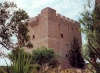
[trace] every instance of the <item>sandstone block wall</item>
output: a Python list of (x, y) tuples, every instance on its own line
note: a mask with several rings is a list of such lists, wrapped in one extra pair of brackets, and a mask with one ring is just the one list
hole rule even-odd
[[(44, 46), (51, 48), (55, 50), (55, 52), (59, 53), (59, 54), (61, 57), (61, 66), (63, 69), (66, 68), (71, 68), (71, 67), (68, 61), (68, 52), (70, 48), (70, 44), (72, 41), (74, 37), (74, 36), (79, 39), (80, 46), (82, 44), (81, 37), (81, 32), (79, 31), (80, 25), (79, 23), (75, 21), (65, 17), (66, 16), (61, 16), (61, 15), (56, 13), (56, 10), (52, 9), (48, 7), (44, 9), (43, 9), (39, 15), (35, 17), (30, 19), (28, 27), (29, 29), (29, 35), (31, 36), (31, 40), (30, 40), (34, 47), (34, 49), (35, 49), (39, 47)], [(31, 49), (26, 49), (26, 51), (30, 52), (33, 50)]]
[(98, 6), (99, 5), (100, 7), (100, 0), (95, 0)]

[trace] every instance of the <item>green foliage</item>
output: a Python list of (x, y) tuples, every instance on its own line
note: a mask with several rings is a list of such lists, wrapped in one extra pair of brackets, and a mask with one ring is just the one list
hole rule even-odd
[[(100, 64), (98, 62), (94, 63), (89, 59), (88, 58), (84, 56), (86, 59), (86, 60), (90, 61), (89, 62), (94, 68), (96, 72), (97, 73), (99, 73), (100, 71)], [(99, 49), (97, 49), (90, 44), (88, 45), (87, 45), (91, 51), (96, 55), (94, 56), (99, 58), (97, 59), (100, 59), (100, 54), (98, 50)], [(90, 67), (89, 70), (93, 71)]]
[[(81, 13), (82, 18), (80, 20), (79, 18), (79, 22), (83, 25), (83, 29), (82, 27), (81, 30), (86, 36), (86, 40), (87, 39), (89, 43), (93, 43), (94, 34), (93, 33), (94, 29), (93, 24), (93, 11), (91, 11), (92, 9), (91, 5), (90, 0), (88, 0), (87, 7), (85, 8), (83, 13)], [(90, 40), (91, 40), (91, 41), (90, 42)]]
[(0, 3), (0, 45), (1, 45), (7, 49), (13, 48), (15, 46), (12, 46), (13, 42), (12, 44), (11, 38), (15, 30), (15, 29), (10, 28), (14, 25), (13, 23), (8, 21), (9, 20), (10, 20), (12, 16), (11, 12), (16, 11), (14, 9), (16, 8), (16, 4), (12, 2), (7, 1), (3, 3)]
[(89, 49), (87, 45), (88, 44), (84, 44), (82, 47), (82, 55), (85, 55), (88, 59), (89, 57)]
[(29, 31), (27, 27), (28, 25), (29, 16), (28, 15), (23, 9), (17, 8), (16, 4), (14, 2), (6, 1), (4, 3), (0, 3), (0, 45), (1, 45), (7, 49), (8, 49), (12, 48), (11, 49), (15, 48), (14, 45), (15, 47), (15, 42), (12, 42), (11, 40), (12, 36), (18, 37), (17, 38), (17, 39), (19, 42), (18, 46), (23, 47), (21, 46), (26, 46), (27, 44), (28, 41), (29, 43), (30, 36), (26, 34), (29, 32)]
[(96, 48), (100, 47), (100, 6), (96, 6), (93, 13), (94, 21), (94, 41), (95, 39), (94, 43), (95, 41), (95, 46), (98, 46)]
[[(14, 62), (11, 64), (11, 68), (10, 69), (8, 68), (8, 70), (6, 71), (1, 68), (0, 69), (3, 73), (37, 73), (35, 71), (38, 65), (34, 65), (33, 66), (31, 65), (31, 60), (32, 60), (32, 58), (30, 58), (30, 56), (27, 55), (27, 56), (25, 54), (23, 51), (19, 51), (19, 53), (18, 53), (18, 58), (13, 57), (14, 58)], [(7, 67), (9, 67), (8, 65)], [(26, 58), (26, 57), (28, 57)]]
[(71, 49), (69, 50), (69, 54), (68, 58), (70, 59), (68, 59), (72, 67), (77, 68), (84, 68), (85, 62), (81, 54), (81, 48), (78, 42), (78, 39), (74, 38), (73, 42), (71, 44)]
[(15, 47), (15, 49), (11, 51), (12, 52), (8, 54), (8, 58), (13, 62), (14, 62), (14, 60), (18, 58), (20, 52), (24, 53), (26, 59), (29, 58), (31, 59), (32, 54), (31, 56), (31, 54), (27, 52), (27, 53), (23, 50), (25, 49), (21, 49), (17, 47), (16, 49)]
[[(86, 33), (85, 33), (87, 36), (88, 42), (87, 47), (89, 50), (89, 57), (91, 58), (89, 58), (84, 55), (85, 58), (91, 63), (93, 67), (96, 71), (98, 73), (100, 72), (100, 65), (96, 62), (98, 57), (99, 60), (100, 58), (100, 53), (99, 55), (100, 49), (99, 51), (100, 47), (100, 6), (96, 5), (95, 6), (93, 10), (91, 12), (90, 10), (91, 6), (90, 8), (87, 4), (88, 10), (86, 10), (88, 13), (88, 15), (86, 15), (86, 12), (83, 12), (83, 14), (84, 14), (82, 19), (79, 21), (85, 26), (84, 29), (86, 29)], [(90, 20), (87, 19), (89, 16), (90, 18)], [(92, 69), (89, 70), (94, 71)], [(89, 4), (92, 2), (87, 3)], [(86, 23), (86, 25), (83, 24)], [(87, 0), (89, 1), (91, 0)], [(86, 18), (84, 17), (88, 17)], [(86, 28), (87, 27), (89, 28)]]
[(82, 31), (86, 36), (87, 42), (93, 44), (94, 44), (95, 40), (94, 37), (95, 39), (95, 31), (94, 22), (95, 24), (94, 19), (95, 21), (94, 17), (94, 13), (93, 6), (94, 6), (91, 1), (92, 0), (88, 0), (87, 5), (86, 4), (84, 10), (81, 14), (82, 18), (80, 20), (79, 18), (79, 22), (84, 26), (80, 29), (82, 29)]
[(27, 45), (26, 46), (26, 47), (33, 48), (33, 46), (29, 41)]
[[(82, 25), (83, 25), (82, 32), (85, 33), (87, 41), (87, 44), (90, 44), (96, 48), (98, 48), (100, 44), (100, 24), (99, 26), (100, 22), (100, 17), (99, 19), (100, 15), (100, 12), (99, 14), (100, 10), (100, 7), (98, 7), (96, 6), (93, 10), (91, 6), (92, 6), (91, 3), (92, 3), (91, 0), (88, 0), (88, 2), (84, 12), (80, 15), (82, 15), (82, 18), (79, 20)], [(90, 54), (89, 57), (93, 58), (93, 53), (90, 51), (87, 52)], [(84, 46), (83, 49), (85, 48)]]
[(39, 48), (35, 50), (34, 49), (32, 53), (34, 62), (40, 64), (42, 66), (47, 64), (53, 67), (59, 66), (58, 65), (58, 61), (57, 57), (55, 53), (52, 49), (43, 47), (41, 48)]
[[(11, 22), (13, 22), (17, 24), (17, 26), (16, 24), (14, 28), (13, 26), (12, 29), (16, 28), (16, 26), (18, 27), (18, 29), (16, 33), (16, 34), (18, 37), (17, 36), (19, 44), (17, 45), (20, 47), (24, 47), (22, 46), (30, 47), (30, 46), (25, 46), (30, 44), (26, 44), (29, 42), (30, 38), (30, 36), (28, 34), (29, 31), (27, 27), (28, 25), (28, 21), (29, 17), (25, 11), (20, 9), (19, 10), (14, 12), (13, 15), (12, 20), (11, 18)], [(32, 44), (30, 42), (31, 46), (31, 47), (32, 49)]]
[(22, 9), (20, 9), (18, 10), (13, 13), (13, 17), (12, 17), (11, 21), (17, 23), (18, 24), (23, 22), (29, 18), (28, 14)]
[(42, 48), (38, 48), (40, 49), (33, 50), (32, 54), (24, 52), (24, 49), (18, 49), (18, 48), (12, 51), (12, 53), (7, 56), (11, 59), (9, 60), (12, 60), (13, 63), (16, 63), (16, 61), (19, 57), (19, 54), (20, 52), (24, 54), (25, 64), (27, 60), (28, 61), (29, 59), (30, 65), (30, 66), (34, 65), (37, 71), (41, 73), (48, 72), (48, 70), (44, 70), (48, 67), (49, 69), (58, 67), (59, 64), (57, 55), (56, 55), (52, 49), (43, 47)]
[[(9, 70), (10, 69), (10, 66), (6, 67), (8, 66), (0, 66), (0, 73), (5, 73), (1, 71), (4, 70), (5, 71)], [(8, 69), (8, 68), (9, 68), (9, 69)], [(2, 70), (1, 70), (1, 69), (2, 69)]]

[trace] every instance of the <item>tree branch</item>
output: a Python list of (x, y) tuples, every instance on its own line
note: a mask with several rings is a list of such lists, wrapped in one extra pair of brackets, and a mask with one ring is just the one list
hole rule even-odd
[(2, 43), (4, 42), (0, 42), (0, 44), (8, 50), (10, 49), (4, 44)]

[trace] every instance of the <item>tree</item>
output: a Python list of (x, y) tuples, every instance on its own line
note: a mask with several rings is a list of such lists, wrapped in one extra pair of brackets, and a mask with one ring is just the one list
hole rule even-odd
[(88, 44), (84, 44), (82, 47), (82, 55), (83, 55), (88, 58), (90, 58), (89, 55), (89, 51), (90, 51), (88, 46), (86, 45)]
[(94, 41), (95, 39), (94, 43), (95, 41), (95, 46), (98, 46), (96, 48), (98, 49), (100, 46), (100, 5), (97, 6), (96, 4), (97, 4), (96, 2), (95, 7), (93, 13), (93, 21), (94, 33)]
[[(87, 43), (88, 44), (94, 44), (94, 32), (93, 19), (94, 21), (93, 15), (93, 11), (91, 5), (91, 0), (88, 0), (88, 1), (87, 5), (86, 5), (83, 13), (81, 14), (82, 18), (80, 19), (79, 20), (82, 25), (83, 25), (82, 32), (86, 35)], [(89, 53), (88, 57), (89, 56), (91, 60), (95, 58), (95, 56), (89, 49), (88, 53)], [(84, 48), (83, 47), (83, 49), (84, 49)], [(88, 48), (87, 47), (87, 49), (88, 49)]]
[(59, 63), (58, 64), (58, 60), (57, 56), (53, 50), (49, 48), (41, 47), (43, 48), (39, 48), (35, 50), (34, 49), (32, 53), (34, 62), (39, 64), (41, 67), (45, 67), (47, 65), (54, 68), (55, 67), (57, 67)]
[(15, 29), (12, 29), (13, 25), (11, 21), (10, 23), (9, 21), (12, 16), (11, 11), (13, 12), (15, 7), (17, 7), (15, 6), (17, 5), (12, 2), (3, 2), (5, 3), (0, 3), (0, 45), (1, 45), (7, 49), (13, 48), (12, 44), (13, 44), (10, 39), (11, 38), (13, 33), (14, 33)]
[(82, 32), (86, 35), (86, 40), (87, 38), (88, 43), (93, 43), (93, 40), (94, 36), (93, 35), (95, 34), (92, 34), (94, 30), (93, 23), (93, 14), (92, 16), (93, 12), (94, 11), (90, 11), (92, 10), (90, 0), (88, 0), (87, 8), (85, 5), (85, 9), (83, 13), (81, 13), (82, 18), (78, 20), (80, 21), (79, 22), (83, 25), (83, 28), (81, 28)]
[(27, 47), (31, 48), (34, 46), (28, 41), (30, 40), (30, 36), (28, 34), (29, 31), (27, 27), (28, 25), (29, 16), (27, 14), (24, 10), (20, 10), (19, 8), (19, 10), (14, 12), (13, 15), (12, 20), (11, 18), (11, 22), (15, 23), (15, 26), (14, 25), (13, 30), (15, 27), (16, 30), (15, 34), (16, 34), (18, 41), (17, 45), (18, 44), (17, 46), (22, 47)]
[[(24, 53), (21, 49), (18, 53), (18, 58), (16, 59), (17, 58), (13, 56), (13, 58), (14, 62), (12, 63), (11, 64), (10, 68), (7, 64), (7, 68), (8, 69), (4, 70), (0, 67), (0, 70), (4, 73), (37, 73), (36, 70), (36, 68), (39, 66), (37, 64), (31, 65), (32, 55), (30, 59), (30, 55), (26, 55), (25, 52)], [(26, 59), (26, 57), (27, 57), (27, 58)]]
[[(94, 73), (96, 70), (96, 73), (100, 73), (100, 66), (99, 62), (95, 62), (94, 64), (94, 61), (92, 61), (88, 58), (85, 56), (83, 57), (95, 68), (93, 69), (94, 68), (90, 69), (92, 68), (87, 67), (90, 71)], [(94, 53), (96, 57), (98, 57), (99, 60), (100, 58), (100, 54), (97, 48), (96, 48), (90, 44), (88, 45), (87, 45), (89, 49), (89, 51), (90, 49), (92, 53)], [(100, 48), (100, 47), (99, 46), (99, 48)]]
[[(11, 40), (12, 36), (18, 37), (17, 38), (17, 39), (19, 43), (16, 45), (21, 47), (24, 46), (29, 46), (31, 44), (29, 42), (28, 42), (30, 38), (28, 34), (27, 35), (28, 31), (28, 28), (27, 28), (29, 17), (25, 11), (21, 9), (17, 8), (16, 4), (12, 2), (6, 1), (8, 2), (0, 3), (0, 45), (1, 45), (5, 48), (9, 50), (9, 49), (13, 49), (17, 46), (15, 46), (16, 42), (15, 45)], [(31, 47), (33, 47), (32, 44), (31, 45)]]
[[(95, 3), (94, 7), (95, 8), (91, 10), (92, 6), (91, 8), (91, 0), (88, 0), (88, 3), (86, 7), (87, 7), (83, 13), (82, 14), (82, 18), (78, 21), (82, 22), (80, 23), (83, 24), (82, 32), (85, 33), (86, 37), (88, 41), (87, 40), (87, 45), (91, 45), (97, 49), (98, 49), (99, 52), (100, 50), (99, 51), (100, 47), (100, 8), (98, 5), (97, 7)], [(96, 64), (96, 61), (98, 57), (95, 55), (93, 51), (89, 50), (89, 56), (92, 62), (92, 63)]]
[(29, 53), (24, 51), (24, 48), (18, 48), (17, 46), (17, 48), (11, 51), (12, 52), (8, 54), (8, 58), (13, 62), (16, 62), (13, 60), (18, 59), (19, 53), (23, 53), (24, 54), (26, 59), (29, 58), (27, 59), (31, 59), (31, 56), (33, 56)]
[(69, 60), (71, 66), (75, 68), (84, 68), (85, 62), (81, 54), (81, 48), (78, 42), (78, 38), (77, 40), (74, 36), (74, 39), (72, 43), (71, 44), (71, 49), (69, 50), (69, 54), (68, 59), (69, 57), (68, 61)]
[[(82, 19), (80, 21), (84, 26), (83, 34), (85, 31), (85, 34), (88, 36), (86, 37), (88, 40), (87, 46), (88, 44), (87, 48), (89, 49), (89, 53), (90, 61), (85, 55), (84, 57), (91, 63), (92, 63), (93, 66), (92, 69), (98, 69), (96, 70), (100, 69), (99, 66), (99, 64), (98, 66), (96, 62), (98, 57), (98, 59), (100, 59), (98, 55), (97, 54), (99, 51), (100, 53), (100, 5), (95, 5), (97, 4), (97, 0), (95, 0), (95, 3), (94, 8), (95, 9), (91, 10), (91, 5), (90, 5), (92, 1), (88, 0), (89, 1), (87, 6), (85, 6), (89, 8), (85, 9), (86, 11), (82, 13)], [(90, 29), (85, 27), (92, 27)], [(88, 15), (86, 15), (87, 12)], [(90, 46), (92, 46), (92, 50), (91, 47)], [(97, 72), (99, 72), (98, 70)], [(89, 23), (90, 22), (92, 23)]]

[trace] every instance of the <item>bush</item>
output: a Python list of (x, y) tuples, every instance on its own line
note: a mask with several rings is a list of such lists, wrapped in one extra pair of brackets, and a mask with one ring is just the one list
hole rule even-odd
[[(12, 62), (10, 69), (8, 65), (7, 67), (7, 69), (6, 71), (4, 67), (4, 69), (0, 67), (0, 70), (4, 73), (37, 73), (35, 72), (38, 65), (34, 64), (35, 65), (31, 65), (32, 56), (31, 59), (29, 55), (25, 56), (27, 55), (22, 51), (19, 51), (18, 54), (17, 58), (15, 57), (13, 57), (13, 64)], [(26, 59), (26, 57), (27, 57), (27, 58)]]
[(44, 47), (40, 48), (39, 48), (35, 50), (34, 49), (32, 53), (33, 59), (34, 62), (40, 64), (38, 65), (43, 66), (47, 65), (53, 67), (57, 67), (59, 63), (58, 60), (57, 56), (53, 50), (49, 48)]

